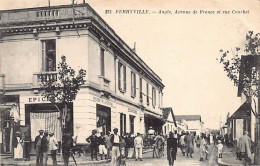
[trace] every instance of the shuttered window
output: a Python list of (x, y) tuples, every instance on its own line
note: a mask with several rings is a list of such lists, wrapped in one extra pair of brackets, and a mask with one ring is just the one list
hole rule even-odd
[(126, 92), (126, 66), (124, 65), (120, 62), (118, 62), (118, 87), (120, 91)]
[(131, 72), (131, 97), (135, 98), (136, 96), (136, 74), (133, 72)]

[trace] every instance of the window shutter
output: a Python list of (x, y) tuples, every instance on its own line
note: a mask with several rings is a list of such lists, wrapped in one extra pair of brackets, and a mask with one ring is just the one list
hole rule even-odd
[(101, 69), (101, 76), (105, 76), (105, 70), (104, 57), (104, 50), (102, 47), (101, 49), (100, 52), (101, 50), (100, 55)]
[(134, 98), (136, 95), (136, 74), (134, 72)]
[(118, 62), (118, 87), (120, 91), (121, 89), (121, 74), (120, 67), (121, 69), (121, 64), (122, 63)]
[(147, 82), (147, 105), (149, 105), (149, 84)]
[(140, 88), (139, 86), (140, 92), (140, 100), (142, 103), (143, 98), (142, 97), (142, 78), (140, 78)]
[(126, 66), (123, 66), (123, 68), (124, 76), (123, 74), (124, 80), (124, 91), (126, 91)]

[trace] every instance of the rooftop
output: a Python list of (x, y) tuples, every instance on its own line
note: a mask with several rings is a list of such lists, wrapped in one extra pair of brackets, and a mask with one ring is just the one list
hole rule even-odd
[[(126, 53), (128, 58), (132, 60), (144, 71), (143, 73), (148, 75), (154, 81), (161, 87), (164, 87), (162, 80), (139, 56), (118, 36), (115, 32), (101, 17), (89, 4), (85, 3), (86, 4), (69, 5), (65, 5), (45, 7), (28, 8), (7, 10), (0, 10), (0, 41), (1, 39), (1, 35), (9, 34), (22, 33), (33, 33), (33, 29), (37, 28), (42, 29), (43, 26), (50, 25), (54, 27), (50, 27), (55, 30), (54, 26), (59, 26), (64, 24), (64, 22), (73, 24), (77, 29), (81, 29), (74, 24), (79, 23), (90, 22), (93, 24), (92, 27), (95, 27), (103, 33), (110, 34), (106, 36), (110, 43), (120, 47)], [(34, 28), (26, 29), (27, 26), (31, 26)], [(21, 27), (25, 28), (22, 30), (17, 28)], [(87, 27), (82, 26), (83, 29)]]
[(189, 121), (196, 120), (200, 120), (201, 122), (201, 115), (175, 115), (175, 120), (177, 121), (184, 120)]

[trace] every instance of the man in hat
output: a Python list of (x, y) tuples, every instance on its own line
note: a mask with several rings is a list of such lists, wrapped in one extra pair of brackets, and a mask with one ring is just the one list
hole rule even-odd
[(44, 133), (44, 137), (42, 139), (42, 146), (43, 160), (43, 165), (46, 166), (47, 166), (48, 155), (49, 147), (49, 140), (48, 131), (45, 131)]
[(135, 149), (136, 155), (136, 162), (139, 158), (141, 162), (142, 160), (142, 154), (143, 144), (143, 140), (140, 133), (137, 133), (137, 136), (134, 140)]
[(153, 126), (150, 126), (148, 132), (148, 140), (150, 147), (151, 149), (152, 147), (153, 142), (155, 135), (155, 130), (151, 127)]
[(49, 140), (49, 148), (51, 152), (51, 157), (53, 161), (53, 166), (56, 166), (57, 164), (56, 156), (58, 147), (58, 143), (56, 137), (55, 137), (53, 132), (49, 132), (49, 137), (50, 135)]
[(112, 131), (115, 133), (111, 136), (112, 150), (112, 154), (111, 163), (113, 164), (120, 155), (120, 145), (121, 139), (119, 135), (118, 134), (118, 129), (116, 128)]
[(44, 132), (43, 130), (39, 130), (39, 134), (40, 135), (36, 136), (35, 140), (34, 147), (36, 151), (36, 165), (43, 165), (43, 159), (42, 144), (42, 139), (44, 136)]
[(92, 135), (90, 136), (85, 140), (89, 143), (90, 143), (91, 159), (92, 161), (95, 156), (96, 161), (97, 159), (98, 161), (97, 157), (99, 142), (99, 140), (96, 134), (97, 134), (97, 130), (93, 129), (95, 130), (92, 130)]

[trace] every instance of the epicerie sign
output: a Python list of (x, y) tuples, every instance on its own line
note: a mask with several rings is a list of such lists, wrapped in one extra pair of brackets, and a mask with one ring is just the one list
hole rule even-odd
[(48, 103), (49, 102), (47, 98), (44, 96), (28, 96), (30, 97), (26, 97), (24, 101), (27, 103)]

